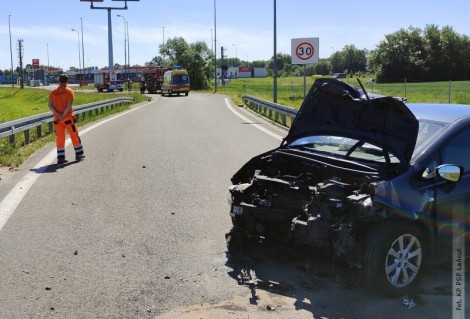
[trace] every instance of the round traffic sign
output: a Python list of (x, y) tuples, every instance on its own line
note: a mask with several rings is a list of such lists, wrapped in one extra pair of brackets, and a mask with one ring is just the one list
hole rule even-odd
[(296, 57), (302, 60), (308, 60), (312, 58), (315, 52), (314, 46), (311, 43), (307, 42), (302, 42), (298, 44), (295, 51)]

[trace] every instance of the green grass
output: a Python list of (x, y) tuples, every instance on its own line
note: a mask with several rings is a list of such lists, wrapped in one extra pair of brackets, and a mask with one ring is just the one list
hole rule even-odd
[[(49, 91), (44, 89), (30, 88), (21, 89), (16, 87), (0, 87), (0, 123), (43, 113), (49, 112), (48, 101)], [(137, 92), (126, 92), (122, 93), (118, 92), (110, 93), (90, 93), (80, 92), (80, 89), (74, 89), (75, 93), (75, 99), (74, 106), (77, 106), (98, 101), (124, 96), (132, 97), (138, 102), (146, 99)]]
[[(407, 98), (407, 102), (413, 102), (448, 103), (450, 97), (450, 103), (470, 104), (470, 81), (438, 82), (416, 83), (366, 83), (367, 79), (361, 79), (361, 81), (368, 92), (392, 96), (403, 97)], [(244, 94), (252, 95), (269, 101), (273, 101), (273, 78), (254, 78), (252, 79), (235, 79), (223, 86), (218, 86), (218, 92), (230, 95), (237, 104), (242, 104), (241, 96)], [(277, 99), (277, 103), (295, 108), (299, 108), (303, 101), (304, 93), (303, 77), (286, 77), (284, 78), (278, 78), (277, 83), (278, 90)], [(315, 79), (314, 77), (306, 77), (306, 90), (309, 90)], [(345, 81), (351, 84), (360, 87), (356, 79), (346, 79)]]

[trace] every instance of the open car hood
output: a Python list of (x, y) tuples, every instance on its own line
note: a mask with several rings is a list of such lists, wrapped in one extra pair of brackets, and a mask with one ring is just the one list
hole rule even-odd
[(417, 119), (401, 100), (393, 97), (378, 97), (367, 99), (361, 91), (351, 85), (335, 79), (322, 78), (316, 80), (305, 99), (294, 120), (289, 132), (284, 141), (288, 144), (302, 137), (321, 135), (329, 135), (346, 137), (364, 141), (378, 147), (394, 155), (402, 165), (408, 165), (414, 150), (419, 126)]

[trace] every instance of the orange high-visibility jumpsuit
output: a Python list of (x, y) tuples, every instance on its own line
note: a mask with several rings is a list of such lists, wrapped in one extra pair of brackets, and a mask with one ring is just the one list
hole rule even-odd
[(68, 132), (75, 150), (76, 159), (78, 160), (83, 157), (83, 149), (79, 135), (75, 123), (75, 118), (73, 114), (72, 106), (74, 99), (74, 93), (71, 88), (67, 87), (67, 83), (61, 83), (58, 87), (50, 92), (49, 99), (49, 107), (53, 113), (56, 136), (57, 157), (59, 163), (65, 161), (65, 131)]

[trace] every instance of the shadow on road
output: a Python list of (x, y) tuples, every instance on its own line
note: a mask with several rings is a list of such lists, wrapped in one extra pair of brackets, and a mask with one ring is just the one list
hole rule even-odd
[(81, 161), (71, 161), (61, 164), (57, 164), (57, 163), (46, 165), (41, 167), (35, 168), (30, 169), (30, 171), (38, 173), (54, 173), (61, 169), (71, 165), (79, 163)]
[[(451, 272), (448, 265), (426, 269), (423, 280), (414, 292), (408, 295), (397, 298), (388, 298), (377, 294), (363, 285), (359, 278), (359, 274), (353, 273), (340, 275), (333, 267), (332, 257), (325, 253), (309, 251), (296, 251), (291, 248), (265, 243), (254, 243), (237, 250), (229, 246), (227, 253), (227, 266), (234, 270), (228, 274), (240, 284), (248, 287), (251, 291), (250, 303), (257, 302), (257, 294), (256, 290), (260, 289), (292, 300), (296, 310), (305, 310), (312, 314), (312, 318), (378, 318), (384, 319), (393, 318), (452, 318), (452, 287)], [(466, 293), (470, 296), (470, 281), (466, 280)], [(470, 278), (469, 266), (466, 279)], [(470, 265), (470, 259), (466, 264)]]

